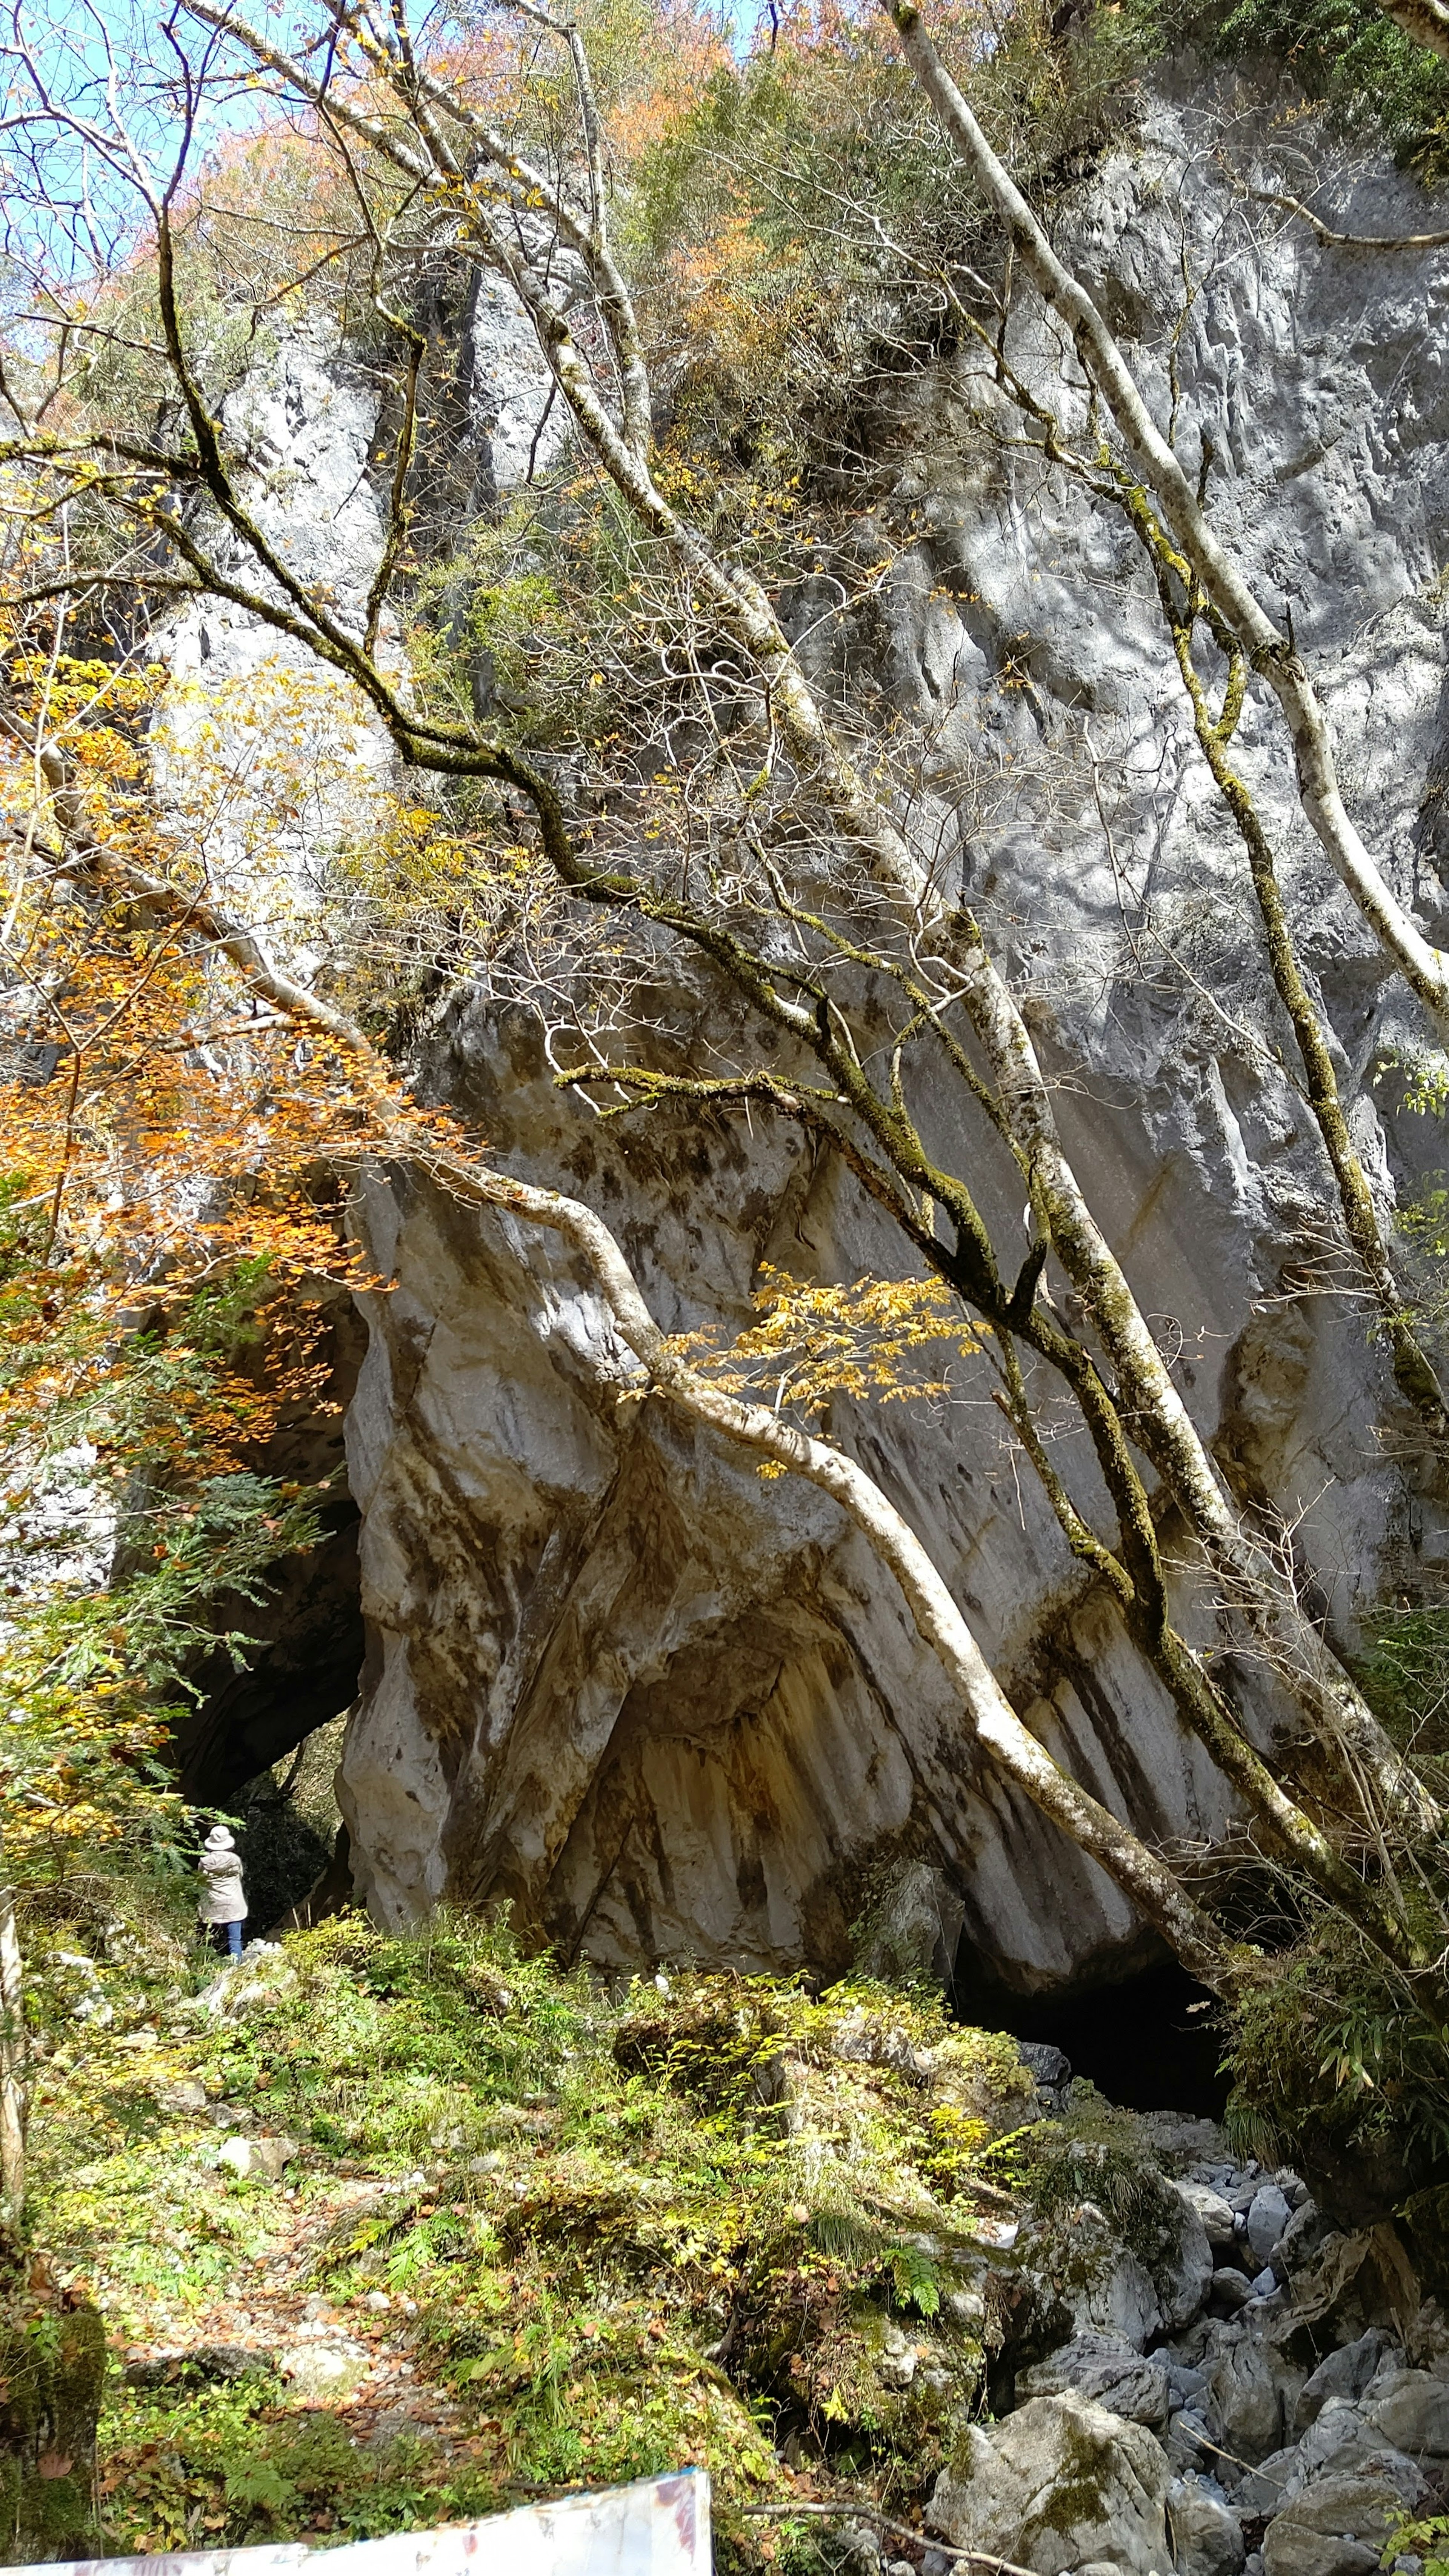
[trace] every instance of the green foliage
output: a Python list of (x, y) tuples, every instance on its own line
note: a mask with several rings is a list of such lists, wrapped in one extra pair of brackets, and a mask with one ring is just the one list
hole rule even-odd
[[(261, 1601), (275, 1560), (314, 1543), (318, 1524), (312, 1497), (258, 1470), (279, 1401), (311, 1380), (295, 1348), (268, 1348), (262, 1318), (275, 1287), (268, 1255), (234, 1256), (150, 1320), (128, 1315), (103, 1265), (86, 1249), (67, 1253), (50, 1241), (50, 1199), (27, 1172), (11, 1172), (0, 1187), (0, 1550), (9, 1598), (5, 1616), (7, 1722), (0, 1785), (9, 1872), (21, 1890), (56, 1884), (113, 1843), (150, 1844), (161, 1866), (181, 1867), (176, 1842), (184, 1821), (161, 1750), (198, 1660), (219, 1646), (241, 1665), (249, 1644), (243, 1612)], [(227, 1600), (231, 1626), (218, 1624), (217, 1603)]]
[(1145, 2152), (1134, 2116), (1105, 2100), (1085, 2078), (1073, 2085), (1070, 2113), (1024, 2135), (1019, 2142), (1023, 2176), (1033, 2207), (1045, 2221), (1068, 2219), (1083, 2200), (1091, 2200), (1104, 2214), (1125, 2243), (1142, 2256), (1149, 2268), (1177, 2242), (1181, 2207), (1154, 2160)]
[[(994, 2140), (1016, 2134), (1032, 2088), (1011, 2041), (951, 2026), (936, 2000), (860, 1983), (815, 1997), (784, 1980), (691, 1975), (609, 1996), (592, 1976), (525, 1954), (502, 1927), (449, 1919), (402, 1937), (347, 1916), (257, 1953), (221, 1986), (219, 2012), (190, 2001), (186, 1961), (162, 1931), (100, 1937), (73, 1953), (74, 1925), (38, 1929), (36, 1997), (43, 2033), (35, 2118), (38, 2216), (69, 2269), (96, 2284), (116, 2338), (169, 2335), (272, 2268), (295, 2231), (310, 2248), (302, 2284), (344, 2312), (378, 2293), (417, 2304), (411, 2336), (420, 2367), (465, 2410), (449, 2456), (331, 2449), (335, 2434), (264, 2378), (226, 2389), (126, 2388), (115, 2396), (104, 2437), (109, 2546), (152, 2548), (386, 2528), (484, 2506), (510, 2489), (613, 2482), (698, 2460), (715, 2476), (727, 2557), (759, 2564), (761, 2534), (731, 2508), (780, 2486), (777, 2441), (788, 2432), (871, 2480), (918, 2492), (979, 2400), (983, 2353), (961, 2297), (980, 2272), (972, 2182)], [(177, 2091), (194, 2086), (305, 2143), (288, 2196), (219, 2162), (217, 2129)], [(905, 2389), (885, 2366), (904, 2338), (930, 2361)]]
[(288, 2415), (279, 2406), (275, 2380), (260, 2370), (231, 2385), (159, 2392), (118, 2387), (101, 2421), (102, 2506), (108, 2549), (114, 2554), (260, 2545), (283, 2536), (359, 2540), (497, 2510), (507, 2500), (481, 2469), (458, 2470), (433, 2444), (405, 2434), (364, 2448), (350, 2438), (344, 2421), (322, 2412)]
[(1208, 13), (1179, 12), (1179, 20), (1224, 59), (1260, 55), (1289, 70), (1308, 101), (1325, 104), (1334, 123), (1344, 132), (1383, 138), (1400, 159), (1428, 183), (1437, 184), (1449, 170), (1449, 66), (1387, 18), (1372, 0), (1223, 0)]
[(914, 2308), (922, 2317), (935, 2317), (941, 2309), (939, 2279), (935, 2261), (918, 2247), (890, 2246), (883, 2251), (882, 2264), (890, 2280), (896, 2302), (901, 2306)]
[(1449, 2153), (1449, 2036), (1407, 1985), (1343, 1918), (1324, 1913), (1292, 1949), (1275, 1955), (1256, 1984), (1239, 2000), (1227, 2062), (1234, 2082), (1227, 2115), (1229, 2129), (1243, 2148), (1273, 2163), (1308, 2138), (1334, 2155), (1388, 2155), (1403, 2187), (1434, 2178)]
[(1423, 2576), (1449, 2576), (1449, 2516), (1434, 2516), (1418, 2520), (1405, 2512), (1392, 2519), (1381, 2562), (1385, 2569), (1391, 2568), (1400, 2557), (1409, 2556), (1423, 2560)]
[(1366, 1652), (1358, 1676), (1372, 1705), (1396, 1741), (1443, 1795), (1449, 1788), (1449, 1779), (1440, 1781), (1434, 1776), (1449, 1759), (1449, 1606), (1422, 1606), (1385, 1611), (1366, 1623)]

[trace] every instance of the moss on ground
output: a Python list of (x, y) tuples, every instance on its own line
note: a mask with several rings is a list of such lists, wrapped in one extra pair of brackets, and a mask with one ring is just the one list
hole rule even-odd
[[(457, 1921), (398, 1938), (352, 1915), (178, 1980), (174, 1947), (162, 1944), (150, 1979), (135, 1936), (90, 1938), (89, 1964), (50, 1989), (35, 2112), (35, 2225), (71, 2282), (93, 2290), (119, 2361), (101, 2431), (103, 2545), (112, 2552), (363, 2535), (484, 2512), (530, 2495), (607, 2484), (695, 2461), (711, 2469), (724, 2562), (817, 2554), (817, 2527), (747, 2520), (741, 2506), (796, 2495), (920, 2498), (982, 2400), (985, 2253), (977, 2236), (1036, 2104), (1012, 2041), (957, 2029), (921, 1994), (845, 1985), (817, 1998), (786, 1982), (719, 1975), (635, 1983), (625, 1994), (521, 1952), (504, 1927)], [(310, 2400), (283, 2374), (310, 2339), (348, 2348), (355, 2386)], [(220, 2154), (227, 2135), (290, 2137), (299, 2151), (282, 2179), (238, 2174)]]

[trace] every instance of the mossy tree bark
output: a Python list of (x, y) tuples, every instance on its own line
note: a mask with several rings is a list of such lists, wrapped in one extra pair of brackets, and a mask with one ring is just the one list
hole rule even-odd
[(94, 2508), (96, 2434), (106, 2370), (106, 2339), (101, 2315), (84, 2295), (60, 2288), (44, 2258), (6, 2238), (0, 2246), (0, 2529), (6, 2554), (15, 2565), (89, 2556), (98, 2547)]

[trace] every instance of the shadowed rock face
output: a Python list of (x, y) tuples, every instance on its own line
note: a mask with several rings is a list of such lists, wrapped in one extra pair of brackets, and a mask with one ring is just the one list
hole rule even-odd
[[(360, 1890), (383, 1919), (414, 1917), (445, 1893), (513, 1896), (536, 1927), (607, 1962), (666, 1955), (835, 1967), (870, 1870), (905, 1852), (945, 1869), (983, 1979), (1028, 1993), (1118, 1973), (1151, 1950), (1118, 1892), (983, 1768), (892, 1584), (834, 1507), (632, 1401), (598, 1305), (555, 1247), (500, 1220), (474, 1221), (404, 1174), (369, 1193), (364, 1231), (391, 1293), (368, 1302), (370, 1346), (347, 1427), (369, 1655), (342, 1778)], [(918, 523), (840, 664), (928, 725), (924, 814), (1024, 999), (1072, 1156), (1196, 1415), (1244, 1502), (1272, 1502), (1293, 1525), (1298, 1572), (1342, 1640), (1376, 1598), (1443, 1568), (1447, 1524), (1343, 1277), (1318, 1139), (1293, 1081), (1241, 857), (1191, 739), (1179, 681), (1125, 523), (998, 441), (987, 388), (964, 357), (901, 385), (894, 449)], [(1437, 874), (1448, 746), (1439, 569), (1449, 550), (1448, 254), (1354, 259), (1224, 193), (1211, 148), (1222, 128), (1166, 97), (1153, 105), (1151, 145), (1113, 158), (1060, 212), (1058, 235), (1129, 345), (1161, 416), (1185, 256), (1195, 292), (1178, 338), (1181, 452), (1212, 442), (1211, 505), (1274, 609), (1285, 599), (1333, 714), (1356, 818), (1432, 935), (1449, 910)], [(742, 1322), (762, 1260), (822, 1280), (911, 1266), (848, 1177), (782, 1127), (660, 1113), (606, 1127), (558, 1091), (531, 1030), (460, 995), (434, 1035), (427, 1086), (477, 1120), (510, 1166), (581, 1195), (611, 1221), (667, 1328)], [(1213, 1840), (1230, 1819), (1224, 1793), (1006, 1452), (983, 1384), (979, 1404), (832, 1419), (921, 1530), (1022, 1714), (1080, 1779), (1152, 1838)], [(1444, 1153), (1437, 1124), (1393, 1111), (1402, 1085), (1371, 1078), (1424, 1034), (1298, 817), (1281, 730), (1255, 685), (1235, 747), (1273, 836), (1301, 953), (1332, 1023), (1359, 1149), (1381, 1203)], [(504, 424), (477, 488), (516, 479), (539, 389), (493, 311), (478, 317), (477, 433)], [(919, 1103), (932, 1143), (967, 1170), (1007, 1263), (1024, 1251), (1019, 1175), (943, 1098)], [(739, 1013), (678, 959), (651, 982), (650, 1011), (682, 1065)], [(1422, 229), (1419, 200), (1379, 166), (1359, 170), (1340, 208), (1346, 229)], [(1047, 388), (1065, 372), (1046, 324), (1022, 312), (1016, 364)], [(1070, 1433), (1057, 1454), (1089, 1498), (1092, 1477)]]

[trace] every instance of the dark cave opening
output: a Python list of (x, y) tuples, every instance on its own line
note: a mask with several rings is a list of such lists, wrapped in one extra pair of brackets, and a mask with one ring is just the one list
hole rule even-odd
[(952, 2008), (961, 2021), (1007, 2031), (1020, 2040), (1051, 2045), (1063, 2051), (1077, 2077), (1086, 2077), (1109, 2100), (1139, 2111), (1162, 2109), (1219, 2119), (1225, 2107), (1230, 2084), (1220, 2065), (1223, 2045), (1214, 1998), (1175, 1961), (1160, 1961), (1115, 1982), (1064, 1995), (1024, 1996), (1007, 1988), (964, 1954), (957, 1959)]
[[(348, 1484), (344, 1424), (366, 1346), (366, 1327), (346, 1291), (323, 1298), (311, 1350), (321, 1376), (293, 1405), (284, 1403), (263, 1455), (252, 1461), (261, 1473), (308, 1493), (316, 1509), (317, 1537), (311, 1548), (281, 1557), (270, 1566), (255, 1597), (221, 1594), (210, 1604), (209, 1623), (219, 1643), (196, 1658), (187, 1676), (188, 1703), (173, 1726), (170, 1756), (183, 1797), (199, 1808), (227, 1808), (245, 1788), (351, 1705), (357, 1694), (365, 1646), (359, 1554), (360, 1514)], [(244, 1364), (264, 1384), (275, 1358), (263, 1335), (242, 1353)]]

